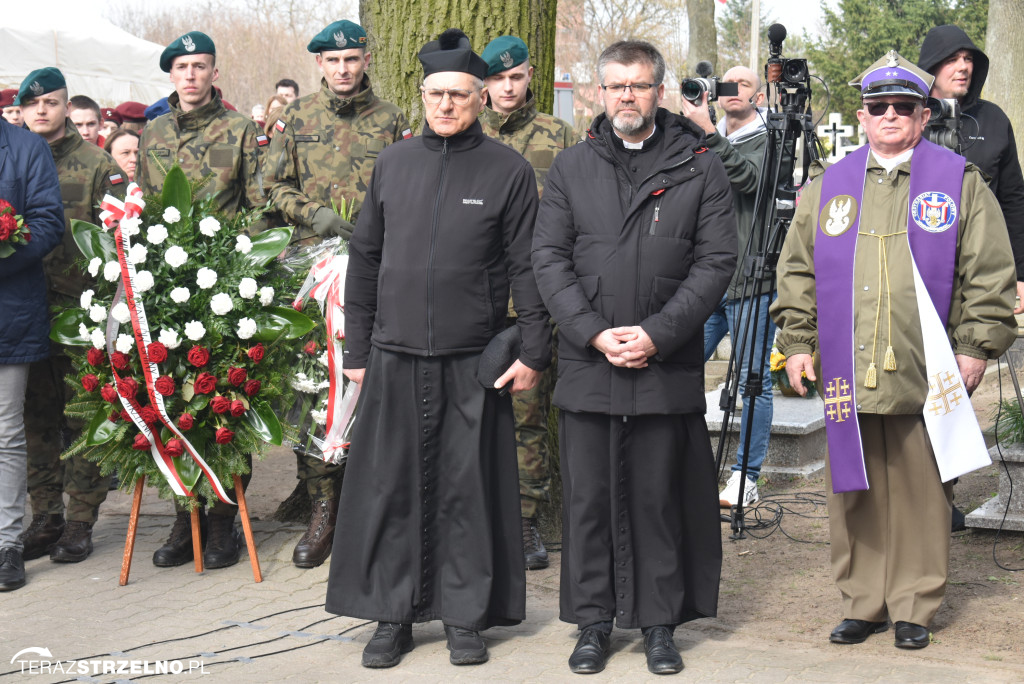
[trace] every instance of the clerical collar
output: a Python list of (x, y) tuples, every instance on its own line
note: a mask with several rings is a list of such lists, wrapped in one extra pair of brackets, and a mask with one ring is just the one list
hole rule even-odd
[(619, 139), (625, 149), (632, 150), (639, 150), (643, 149), (645, 143), (652, 138), (657, 130), (656, 124), (652, 129), (651, 133), (642, 141), (636, 143), (630, 142), (618, 136), (616, 131), (615, 134)]
[(877, 163), (884, 168), (887, 174), (891, 173), (894, 168), (900, 164), (910, 159), (913, 153), (913, 147), (892, 158), (882, 158), (872, 152), (872, 155)]

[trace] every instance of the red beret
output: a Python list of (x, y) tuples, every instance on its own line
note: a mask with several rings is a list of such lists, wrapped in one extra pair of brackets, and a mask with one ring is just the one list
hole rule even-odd
[(128, 101), (120, 104), (114, 111), (122, 118), (122, 122), (128, 122), (145, 123), (147, 120), (145, 114), (146, 105), (138, 102)]
[(0, 90), (0, 108), (12, 106), (15, 98), (18, 92), (18, 88), (12, 88)]
[(102, 117), (104, 121), (111, 121), (116, 123), (120, 126), (123, 121), (121, 115), (113, 108), (101, 108)]

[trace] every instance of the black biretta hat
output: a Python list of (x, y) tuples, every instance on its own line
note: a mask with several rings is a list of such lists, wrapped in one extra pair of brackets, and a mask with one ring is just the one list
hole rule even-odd
[(424, 69), (424, 77), (439, 72), (464, 72), (481, 79), (485, 78), (489, 67), (486, 62), (472, 50), (469, 39), (464, 32), (459, 29), (452, 28), (443, 32), (438, 39), (427, 43), (419, 52), (418, 57)]

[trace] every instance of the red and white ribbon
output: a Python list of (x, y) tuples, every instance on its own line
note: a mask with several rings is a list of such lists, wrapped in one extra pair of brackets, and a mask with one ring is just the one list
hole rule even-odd
[(113, 228), (119, 220), (139, 217), (145, 205), (142, 190), (136, 183), (132, 182), (126, 187), (126, 199), (122, 201), (108, 194), (103, 199), (100, 203), (101, 210), (100, 218), (108, 230)]

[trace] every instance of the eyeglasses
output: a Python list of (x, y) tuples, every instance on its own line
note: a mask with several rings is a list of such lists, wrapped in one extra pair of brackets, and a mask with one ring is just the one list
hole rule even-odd
[(918, 105), (916, 102), (907, 102), (901, 101), (899, 102), (877, 102), (865, 103), (865, 108), (871, 116), (878, 117), (883, 116), (887, 113), (890, 106), (892, 107), (897, 115), (903, 117), (911, 116), (915, 111)]
[(650, 92), (660, 84), (654, 83), (637, 83), (635, 84), (614, 84), (601, 86), (605, 91), (613, 95), (620, 96), (626, 91), (631, 91), (634, 96), (644, 96)]
[(420, 89), (427, 104), (440, 104), (446, 94), (451, 99), (452, 103), (459, 106), (467, 104), (476, 90), (450, 89), (433, 89), (420, 86)]

